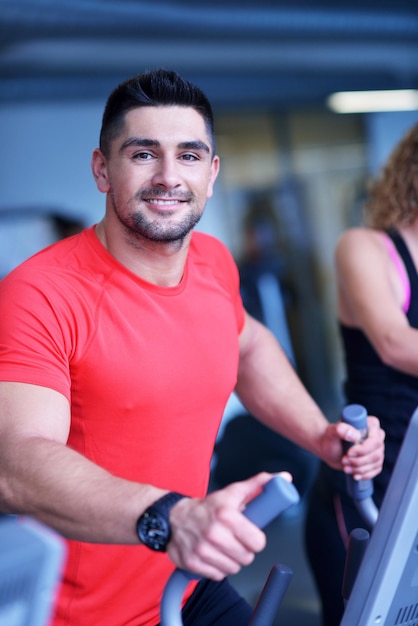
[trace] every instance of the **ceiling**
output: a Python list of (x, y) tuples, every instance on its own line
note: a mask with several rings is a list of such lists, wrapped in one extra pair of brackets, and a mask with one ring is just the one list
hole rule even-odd
[(164, 0), (0, 0), (0, 103), (36, 101), (104, 99), (117, 83), (142, 70), (161, 66), (179, 71), (202, 87), (217, 108), (269, 108), (322, 107), (330, 92), (341, 90), (418, 88), (418, 0), (376, 1), (340, 1), (256, 0)]

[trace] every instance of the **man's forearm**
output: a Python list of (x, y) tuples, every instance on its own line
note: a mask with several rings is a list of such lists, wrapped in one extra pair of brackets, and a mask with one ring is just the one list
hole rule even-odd
[(98, 543), (118, 543), (129, 544), (138, 542), (135, 530), (135, 522), (145, 508), (163, 494), (162, 490), (117, 478), (65, 445), (37, 437), (24, 437), (16, 441), (3, 442), (0, 452), (0, 510), (9, 513), (30, 515), (50, 526), (67, 538)]

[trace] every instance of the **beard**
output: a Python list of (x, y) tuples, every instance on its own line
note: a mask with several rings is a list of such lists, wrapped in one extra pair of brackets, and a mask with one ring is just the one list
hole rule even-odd
[[(147, 216), (144, 212), (139, 209), (125, 217), (119, 209), (117, 201), (113, 191), (111, 191), (112, 202), (115, 213), (119, 221), (130, 233), (152, 242), (168, 243), (173, 242), (181, 242), (193, 229), (202, 217), (203, 211), (198, 207), (194, 194), (182, 192), (179, 196), (178, 192), (174, 197), (188, 203), (189, 211), (179, 219), (174, 211), (165, 210), (154, 218)], [(171, 196), (164, 191), (150, 189), (152, 190), (141, 190), (134, 197), (135, 204), (139, 204), (143, 200), (150, 197), (169, 200)]]

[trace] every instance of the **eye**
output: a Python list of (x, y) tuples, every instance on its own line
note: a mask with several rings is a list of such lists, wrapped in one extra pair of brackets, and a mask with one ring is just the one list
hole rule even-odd
[(152, 154), (148, 152), (144, 151), (140, 151), (142, 152), (137, 152), (133, 153), (131, 158), (135, 160), (150, 160), (153, 158), (154, 158)]
[(188, 153), (184, 153), (186, 154), (182, 154), (181, 157), (182, 160), (190, 162), (197, 161), (199, 160), (199, 158), (196, 154)]

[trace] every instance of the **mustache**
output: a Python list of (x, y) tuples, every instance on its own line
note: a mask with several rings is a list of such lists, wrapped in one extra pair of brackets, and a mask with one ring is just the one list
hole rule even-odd
[(189, 201), (194, 199), (194, 194), (190, 191), (168, 191), (158, 188), (151, 188), (149, 189), (142, 189), (138, 191), (135, 195), (135, 199), (138, 201), (143, 200), (147, 200), (151, 198), (155, 198), (168, 200), (173, 199), (183, 201)]

